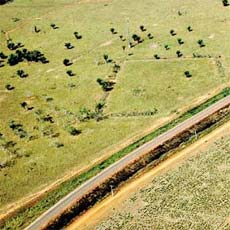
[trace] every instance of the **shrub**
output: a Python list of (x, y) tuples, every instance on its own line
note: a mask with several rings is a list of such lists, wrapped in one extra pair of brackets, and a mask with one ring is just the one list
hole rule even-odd
[(72, 136), (76, 136), (82, 133), (81, 132), (81, 131), (72, 126), (67, 126), (66, 129)]

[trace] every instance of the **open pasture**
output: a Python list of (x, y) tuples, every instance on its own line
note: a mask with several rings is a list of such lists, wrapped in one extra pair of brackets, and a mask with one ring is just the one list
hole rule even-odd
[(190, 107), (201, 97), (207, 98), (211, 92), (229, 86), (230, 69), (229, 65), (230, 55), (229, 43), (230, 29), (230, 18), (229, 7), (223, 7), (221, 0), (191, 0), (187, 1), (177, 0), (145, 0), (141, 1), (127, 0), (95, 0), (87, 1), (67, 0), (37, 1), (16, 0), (11, 3), (0, 6), (1, 19), (0, 24), (0, 180), (0, 208), (21, 198), (37, 191), (69, 172), (80, 169), (109, 152), (115, 147), (143, 132), (162, 118), (180, 114), (181, 109)]

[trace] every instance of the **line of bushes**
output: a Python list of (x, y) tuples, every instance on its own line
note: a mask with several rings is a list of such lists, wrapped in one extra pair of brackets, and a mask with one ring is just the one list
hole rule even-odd
[(0, 223), (0, 227), (3, 226), (3, 229), (13, 229), (22, 228), (34, 221), (37, 217), (54, 205), (55, 203), (77, 187), (100, 172), (105, 168), (109, 166), (121, 158), (145, 143), (149, 141), (170, 129), (174, 127), (178, 124), (198, 113), (216, 102), (229, 95), (230, 95), (230, 88), (226, 88), (215, 96), (211, 98), (202, 104), (186, 112), (176, 119), (163, 126), (130, 145), (118, 152), (114, 154), (107, 159), (100, 163), (96, 165), (87, 171), (79, 175), (72, 179), (61, 184), (58, 188), (47, 194), (39, 201), (31, 207), (26, 207), (18, 212), (17, 215), (10, 218), (4, 222)]

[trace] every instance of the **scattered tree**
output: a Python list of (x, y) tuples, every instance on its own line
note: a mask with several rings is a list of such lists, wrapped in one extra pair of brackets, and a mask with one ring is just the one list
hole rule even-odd
[(65, 59), (64, 58), (63, 63), (65, 66), (69, 66), (72, 65), (71, 61), (69, 59)]
[(196, 42), (199, 44), (200, 48), (201, 48), (206, 46), (203, 40), (201, 39)]
[(179, 49), (176, 53), (178, 58), (182, 57), (183, 55), (181, 51)]
[(189, 71), (185, 71), (184, 73), (187, 78), (191, 78), (192, 76), (192, 75)]
[(74, 32), (74, 35), (77, 40), (82, 39), (82, 35), (79, 34), (79, 32)]
[(5, 85), (5, 88), (10, 91), (14, 89), (15, 89), (15, 87), (9, 84)]
[(166, 45), (164, 46), (166, 50), (170, 50), (170, 46), (168, 45)]
[(9, 50), (15, 50), (19, 48), (23, 48), (21, 47), (25, 46), (21, 43), (20, 42), (16, 44), (10, 40), (7, 41), (7, 46)]
[(136, 35), (138, 34), (133, 34), (132, 37), (133, 40), (138, 43), (142, 43), (143, 41), (140, 36)]
[(147, 35), (149, 39), (153, 39), (154, 38), (152, 34), (150, 33)]
[(222, 0), (223, 6), (225, 7), (230, 6), (230, 4), (229, 0)]
[(38, 26), (34, 26), (34, 29), (35, 33), (39, 33), (41, 30), (36, 27)]
[(75, 72), (74, 74), (72, 70), (67, 70), (66, 72), (68, 76), (72, 77), (75, 76)]
[(179, 45), (185, 44), (184, 43), (184, 41), (180, 38), (177, 39)]
[(74, 47), (70, 42), (66, 42), (68, 43), (65, 43), (65, 47), (68, 49), (73, 49)]
[(50, 26), (55, 30), (60, 28), (55, 24), (53, 22)]
[(170, 30), (170, 34), (173, 36), (176, 36), (178, 34), (173, 30), (174, 29)]
[(147, 30), (144, 26), (145, 25), (141, 25), (140, 28), (141, 31), (143, 32)]
[(159, 60), (160, 58), (161, 57), (157, 54), (154, 55), (155, 59)]
[(20, 78), (24, 78), (28, 77), (28, 73), (27, 75), (23, 70), (17, 70), (17, 74)]
[(115, 35), (116, 34), (117, 34), (116, 30), (114, 28), (110, 28), (111, 33)]
[(7, 59), (8, 56), (6, 55), (2, 52), (0, 52), (0, 58), (3, 59)]
[(193, 30), (191, 26), (188, 26), (187, 29), (189, 32), (192, 32)]

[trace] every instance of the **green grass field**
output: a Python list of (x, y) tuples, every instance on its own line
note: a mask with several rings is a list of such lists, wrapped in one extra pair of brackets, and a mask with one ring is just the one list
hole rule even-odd
[[(0, 68), (0, 206), (4, 211), (4, 206), (40, 189), (74, 169), (80, 169), (100, 157), (115, 146), (135, 136), (157, 123), (158, 119), (177, 114), (180, 109), (191, 106), (197, 99), (219, 88), (229, 86), (230, 74), (230, 53), (228, 41), (230, 33), (230, 18), (229, 9), (224, 7), (219, 0), (188, 1), (176, 0), (161, 1), (151, 0), (136, 1), (130, 0), (93, 1), (61, 0), (43, 1), (33, 0), (15, 0), (14, 2), (0, 7), (1, 20), (0, 25), (0, 52), (9, 55), (17, 51), (7, 49), (7, 40), (11, 39), (15, 43), (20, 42), (25, 46), (19, 49), (40, 50), (50, 62), (46, 64), (30, 62), (23, 62), (10, 67), (6, 61), (2, 62), (4, 66)], [(97, 82), (98, 78), (108, 81), (115, 81), (114, 89), (105, 93)], [(132, 41), (132, 34), (138, 34), (144, 41), (132, 48), (128, 49), (128, 40)], [(69, 132), (70, 127), (81, 131), (80, 135), (73, 136)], [(25, 78), (17, 77), (17, 70), (22, 70), (29, 75)], [(65, 58), (69, 59), (73, 64), (67, 67), (62, 64)], [(10, 128), (12, 121), (19, 126), (20, 131)], [(200, 48), (197, 42), (201, 38), (204, 42), (206, 47)], [(73, 34), (77, 31), (83, 38), (76, 40)], [(64, 44), (69, 42), (73, 45), (74, 49), (67, 49)], [(193, 76), (187, 79), (183, 73), (188, 70)], [(75, 76), (71, 77), (66, 74), (66, 70), (72, 70)], [(109, 116), (105, 120), (96, 121), (95, 117)], [(183, 57), (179, 59), (175, 53), (179, 50), (183, 53)], [(112, 61), (107, 63), (103, 57), (106, 53)], [(95, 113), (95, 107), (101, 103), (103, 108)], [(113, 72), (115, 63), (120, 67), (118, 73)], [(82, 116), (92, 116), (88, 121), (81, 121)], [(178, 45), (177, 38), (183, 39), (184, 45)], [(148, 30), (143, 32), (139, 28), (142, 24)], [(172, 29), (176, 31), (176, 36), (169, 35)], [(112, 34), (110, 28), (115, 28), (118, 33)], [(6, 85), (14, 86), (13, 90), (6, 89)], [(57, 25), (59, 29), (52, 29), (51, 24)], [(160, 56), (160, 61), (153, 58), (156, 54)], [(192, 33), (187, 30), (188, 26), (192, 26)], [(150, 32), (154, 39), (147, 38)], [(158, 111), (150, 116), (148, 114), (152, 111)], [(35, 33), (35, 26), (41, 32)], [(193, 54), (201, 56), (194, 59)], [(165, 50), (165, 45), (169, 46), (169, 50)], [(24, 101), (26, 106), (21, 106)]]
[[(200, 151), (198, 155), (191, 157), (186, 161), (170, 170), (165, 174), (156, 177), (149, 183), (143, 187), (139, 188), (134, 192), (123, 202), (121, 206), (115, 208), (111, 205), (111, 212), (96, 226), (93, 229), (102, 230), (109, 229), (111, 230), (120, 229), (124, 230), (129, 229), (210, 229), (229, 229), (229, 202), (230, 198), (229, 191), (230, 187), (229, 180), (229, 168), (230, 160), (229, 156), (230, 148), (230, 138), (229, 134), (222, 134), (216, 141), (211, 143), (207, 148)], [(89, 227), (88, 230), (93, 228)]]

